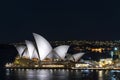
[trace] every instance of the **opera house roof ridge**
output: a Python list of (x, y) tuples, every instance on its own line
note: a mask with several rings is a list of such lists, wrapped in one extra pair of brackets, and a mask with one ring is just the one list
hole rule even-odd
[[(34, 58), (38, 58), (41, 62), (42, 61), (46, 58), (52, 58), (50, 59), (55, 58), (60, 58), (61, 60), (65, 60), (65, 57), (67, 53), (70, 46), (68, 45), (62, 45), (58, 46), (53, 49), (50, 43), (42, 36), (36, 33), (32, 33), (35, 41), (35, 43), (31, 42), (33, 41), (25, 40), (25, 45), (15, 45), (16, 48), (19, 54), (19, 57), (23, 57), (22, 56), (26, 57), (30, 59)], [(80, 57), (81, 58), (85, 53), (78, 53), (73, 55), (72, 55), (74, 59), (73, 59), (74, 61), (78, 61)], [(72, 60), (72, 59), (71, 57), (68, 59)]]

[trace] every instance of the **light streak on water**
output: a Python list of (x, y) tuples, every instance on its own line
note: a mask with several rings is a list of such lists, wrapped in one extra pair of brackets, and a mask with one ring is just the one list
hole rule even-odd
[(60, 69), (41, 69), (37, 70), (27, 69), (25, 70), (21, 69), (21, 70), (19, 69), (17, 70), (6, 70), (6, 80), (120, 80), (119, 74), (120, 76), (120, 71), (106, 71), (102, 70), (98, 71), (100, 70), (97, 71), (93, 70), (94, 71), (88, 70), (76, 70)]

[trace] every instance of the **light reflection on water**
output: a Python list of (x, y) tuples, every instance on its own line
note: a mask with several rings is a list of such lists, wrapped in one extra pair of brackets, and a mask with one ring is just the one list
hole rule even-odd
[(107, 71), (103, 70), (92, 70), (94, 71), (86, 70), (74, 70), (58, 69), (44, 69), (34, 70), (30, 69), (24, 70), (25, 69), (21, 70), (13, 70), (15, 71), (11, 70), (6, 70), (6, 80), (120, 80), (119, 74), (120, 76), (120, 71), (116, 71), (112, 70), (111, 71), (105, 70)]

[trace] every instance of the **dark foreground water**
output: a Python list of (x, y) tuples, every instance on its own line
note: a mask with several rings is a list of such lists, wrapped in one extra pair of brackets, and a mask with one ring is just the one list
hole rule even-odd
[(86, 70), (73, 70), (57, 69), (47, 69), (33, 70), (29, 69), (25, 70), (23, 69), (21, 70), (6, 70), (5, 75), (5, 80), (120, 80), (120, 71), (117, 70), (117, 71), (110, 70), (112, 71), (105, 70), (107, 71), (103, 70), (98, 70), (100, 71), (96, 70), (92, 71)]

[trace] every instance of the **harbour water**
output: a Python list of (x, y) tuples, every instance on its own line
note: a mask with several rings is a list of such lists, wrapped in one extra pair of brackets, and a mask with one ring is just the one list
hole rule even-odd
[(20, 69), (16, 70), (5, 70), (5, 80), (120, 80), (119, 74), (120, 76), (120, 71), (118, 70), (76, 70), (60, 69), (25, 69), (27, 70), (23, 69)]

